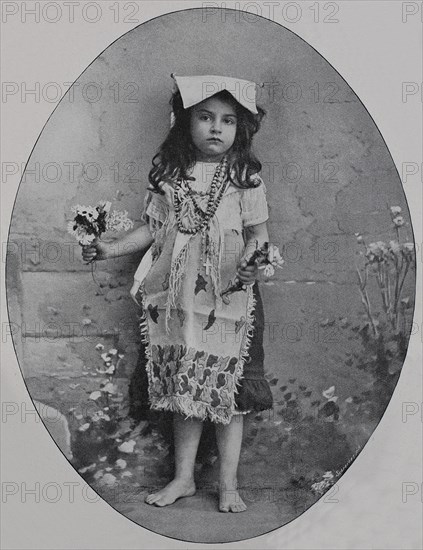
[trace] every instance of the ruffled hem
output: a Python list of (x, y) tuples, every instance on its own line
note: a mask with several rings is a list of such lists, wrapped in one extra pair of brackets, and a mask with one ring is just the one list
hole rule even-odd
[(193, 400), (182, 396), (164, 396), (162, 397), (150, 399), (151, 405), (151, 409), (169, 411), (179, 413), (188, 418), (196, 418), (202, 420), (202, 421), (209, 420), (216, 423), (229, 424), (233, 415), (233, 414), (230, 410), (223, 408), (216, 408), (206, 403), (199, 401), (191, 401)]
[[(236, 408), (240, 411), (253, 411), (258, 412), (268, 410), (273, 408), (273, 396), (268, 381), (264, 378), (244, 378), (240, 380), (235, 395), (235, 402)], [(148, 378), (146, 368), (146, 359), (143, 347), (139, 353), (138, 364), (132, 375), (129, 386), (129, 396), (130, 406), (129, 415), (133, 418), (139, 420), (148, 420), (152, 408), (150, 404), (148, 392)], [(175, 410), (172, 406), (164, 406), (162, 401), (162, 404), (156, 403), (157, 409), (170, 411)]]
[[(144, 367), (136, 370), (136, 374), (132, 379), (129, 387), (130, 407), (129, 415), (138, 420), (149, 420), (151, 409), (182, 412), (183, 407), (181, 402), (172, 404), (157, 400), (154, 407), (150, 405), (147, 386), (148, 386), (147, 374)], [(251, 411), (258, 412), (268, 410), (273, 408), (273, 398), (271, 390), (267, 380), (263, 379), (243, 379), (235, 396), (235, 401), (237, 410), (242, 411)], [(203, 407), (199, 416), (205, 419), (209, 418)], [(230, 417), (226, 416), (225, 420)]]
[(235, 400), (238, 410), (243, 411), (252, 410), (257, 412), (267, 410), (273, 408), (273, 396), (269, 384), (266, 379), (242, 379), (240, 388), (238, 386), (238, 392), (235, 396)]

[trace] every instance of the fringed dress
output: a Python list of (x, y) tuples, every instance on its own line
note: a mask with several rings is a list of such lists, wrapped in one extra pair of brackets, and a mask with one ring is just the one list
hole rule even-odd
[[(186, 416), (228, 425), (233, 415), (252, 410), (264, 410), (272, 407), (272, 395), (263, 371), (263, 311), (257, 283), (221, 298), (220, 293), (234, 283), (238, 265), (245, 248), (243, 228), (265, 222), (269, 218), (265, 184), (256, 174), (257, 188), (240, 189), (227, 180), (221, 202), (211, 220), (208, 235), (213, 254), (211, 260), (204, 262), (201, 258), (201, 233), (191, 235), (178, 231), (173, 202), (164, 195), (147, 191), (142, 219), (148, 224), (155, 241), (144, 256), (135, 276), (141, 282), (138, 296), (142, 299), (141, 333), (148, 384), (149, 405), (152, 409), (178, 412)], [(192, 171), (190, 185), (205, 211), (207, 204), (207, 192), (218, 163), (197, 162)], [(189, 211), (182, 206), (182, 219), (189, 223)], [(171, 183), (170, 193), (181, 192)]]

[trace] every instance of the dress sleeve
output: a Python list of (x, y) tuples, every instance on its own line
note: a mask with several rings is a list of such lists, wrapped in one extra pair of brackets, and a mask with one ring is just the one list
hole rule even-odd
[(141, 220), (147, 224), (148, 224), (153, 235), (164, 223), (168, 217), (169, 209), (164, 196), (152, 192), (148, 190), (144, 199), (143, 209), (141, 215)]
[(254, 188), (245, 189), (242, 193), (241, 200), (241, 214), (243, 226), (246, 227), (262, 223), (268, 220), (269, 214), (268, 205), (266, 195), (266, 187), (261, 177), (256, 175), (255, 179), (259, 182), (259, 186)]

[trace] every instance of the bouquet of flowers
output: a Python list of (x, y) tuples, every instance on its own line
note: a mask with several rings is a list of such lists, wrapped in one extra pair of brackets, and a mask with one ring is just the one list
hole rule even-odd
[[(275, 272), (275, 267), (282, 268), (284, 263), (284, 261), (280, 254), (278, 247), (266, 241), (259, 249), (258, 245), (258, 241), (256, 241), (256, 248), (249, 259), (247, 265), (251, 266), (256, 263), (259, 269), (264, 270), (264, 274), (267, 278), (273, 276)], [(245, 290), (245, 286), (238, 278), (235, 283), (221, 293), (222, 297), (240, 290)]]
[(81, 246), (89, 245), (106, 231), (127, 231), (133, 227), (133, 222), (129, 219), (127, 211), (114, 211), (110, 212), (111, 203), (107, 201), (101, 201), (96, 207), (76, 205), (71, 210), (76, 214), (73, 221), (70, 221), (68, 225), (68, 232), (76, 238)]

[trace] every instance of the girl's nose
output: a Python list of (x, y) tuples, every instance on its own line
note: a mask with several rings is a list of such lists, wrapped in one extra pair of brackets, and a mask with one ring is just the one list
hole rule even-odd
[(212, 132), (221, 132), (221, 125), (220, 121), (216, 120), (212, 122)]

